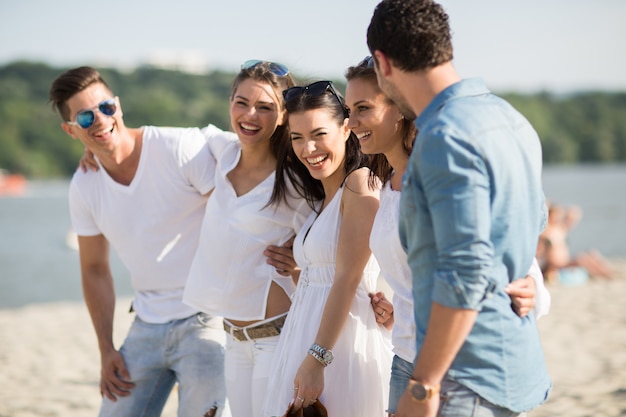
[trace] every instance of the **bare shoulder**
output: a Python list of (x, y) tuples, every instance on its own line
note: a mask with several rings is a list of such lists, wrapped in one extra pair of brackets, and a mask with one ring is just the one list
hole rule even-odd
[(380, 182), (377, 178), (372, 184), (372, 181), (369, 168), (364, 167), (356, 170), (351, 173), (346, 177), (344, 185), (345, 190), (350, 192), (346, 193), (366, 196), (379, 196), (380, 186)]

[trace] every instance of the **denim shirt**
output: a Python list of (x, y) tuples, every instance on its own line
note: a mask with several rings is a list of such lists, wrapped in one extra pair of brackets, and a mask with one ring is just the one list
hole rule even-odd
[(510, 299), (503, 289), (514, 279), (524, 277), (531, 266), (539, 234), (545, 225), (547, 216), (541, 181), (542, 154), (539, 138), (528, 121), (505, 101), (490, 93), (480, 78), (459, 81), (438, 94), (417, 119), (416, 124), (419, 133), (403, 181), (400, 212), (400, 236), (412, 272), (417, 351), (421, 348), (428, 324), (432, 301), (451, 308), (477, 310), (479, 314), (472, 330), (449, 369), (448, 376), (495, 404), (517, 412), (527, 411), (544, 402), (551, 388), (534, 314), (520, 319), (512, 309)]

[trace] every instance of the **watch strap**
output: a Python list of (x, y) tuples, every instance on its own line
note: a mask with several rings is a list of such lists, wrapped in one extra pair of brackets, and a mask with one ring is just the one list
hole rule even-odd
[(333, 359), (332, 351), (323, 347), (317, 343), (313, 343), (311, 347), (309, 348), (308, 353), (321, 363), (325, 367), (331, 363)]
[(329, 350), (316, 343), (313, 343), (310, 348), (312, 350), (316, 352), (321, 356), (325, 356), (323, 355)]
[(322, 356), (321, 356), (315, 351), (311, 349), (309, 349), (308, 353), (312, 356), (318, 361), (325, 367), (329, 365), (328, 364), (324, 359)]

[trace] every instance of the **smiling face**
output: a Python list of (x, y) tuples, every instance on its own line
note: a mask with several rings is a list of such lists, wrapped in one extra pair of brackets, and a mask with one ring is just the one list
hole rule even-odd
[(346, 121), (339, 124), (328, 109), (320, 108), (291, 114), (289, 116), (289, 126), (291, 143), (296, 156), (307, 168), (312, 177), (319, 180), (323, 183), (337, 181), (342, 182), (345, 175), (344, 161), (346, 152), (346, 142), (350, 134)]
[(263, 145), (268, 146), (270, 138), (278, 126), (283, 123), (283, 114), (276, 93), (269, 84), (250, 79), (246, 79), (239, 84), (231, 99), (230, 108), (231, 125), (243, 146), (254, 146)]
[(70, 121), (75, 121), (77, 113), (86, 109), (93, 109), (95, 117), (93, 125), (86, 129), (81, 128), (80, 126), (63, 123), (63, 129), (72, 137), (79, 140), (88, 148), (93, 151), (96, 155), (100, 155), (104, 152), (112, 152), (119, 148), (120, 144), (120, 131), (125, 130), (120, 103), (117, 99), (117, 110), (112, 116), (108, 116), (100, 112), (97, 108), (98, 104), (105, 100), (113, 98), (112, 92), (101, 83), (95, 83), (72, 96), (67, 102), (67, 106), (69, 110), (69, 117)]
[(349, 126), (359, 140), (363, 153), (370, 154), (388, 153), (391, 148), (402, 142), (402, 135), (399, 123), (402, 119), (402, 115), (396, 106), (387, 99), (374, 80), (363, 78), (354, 78), (349, 81), (346, 88), (346, 103), (350, 111)]

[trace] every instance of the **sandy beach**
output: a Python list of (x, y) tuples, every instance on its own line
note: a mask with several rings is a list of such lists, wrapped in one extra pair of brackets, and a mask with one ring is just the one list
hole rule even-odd
[[(551, 286), (552, 304), (550, 315), (540, 320), (539, 324), (547, 361), (554, 383), (553, 391), (547, 403), (530, 413), (531, 417), (563, 416), (574, 417), (626, 416), (626, 260), (614, 261), (618, 271), (616, 279), (609, 281), (591, 281), (582, 285), (569, 287), (558, 285)], [(45, 417), (49, 416), (80, 417), (97, 415), (100, 399), (98, 387), (99, 369), (99, 358), (96, 341), (86, 309), (82, 303), (52, 303), (32, 305), (16, 309), (0, 310), (0, 417)], [(120, 345), (133, 317), (127, 311), (130, 300), (121, 298), (118, 302), (115, 325), (115, 342)], [(163, 417), (176, 416), (176, 399), (170, 397)]]

